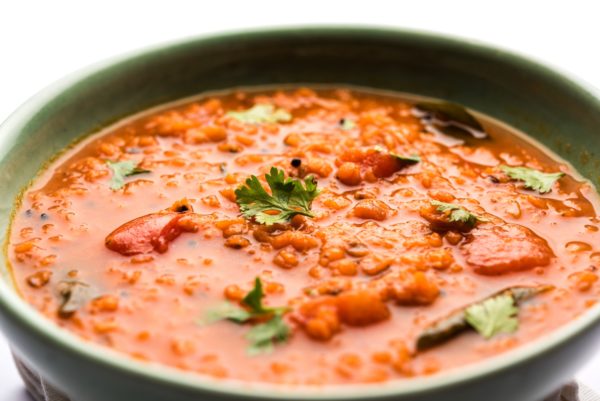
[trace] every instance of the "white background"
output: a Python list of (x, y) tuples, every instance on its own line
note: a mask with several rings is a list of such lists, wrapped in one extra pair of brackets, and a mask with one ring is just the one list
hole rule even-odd
[[(145, 2), (107, 0), (92, 2), (1, 0), (0, 5), (0, 121), (34, 93), (67, 73), (104, 58), (144, 46), (192, 35), (249, 27), (301, 24), (368, 24), (422, 29), (474, 39), (507, 48), (540, 60), (572, 74), (600, 88), (600, 1), (509, 1), (416, 0), (406, 1), (328, 1), (324, 0), (278, 1), (247, 0), (237, 1), (214, 0)], [(0, 333), (0, 401), (28, 401), (16, 373), (5, 341)], [(577, 375), (579, 379), (600, 392), (600, 354)]]

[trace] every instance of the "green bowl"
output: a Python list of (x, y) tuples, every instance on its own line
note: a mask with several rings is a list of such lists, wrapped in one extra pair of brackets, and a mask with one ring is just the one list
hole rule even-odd
[[(355, 85), (413, 93), (455, 101), (492, 116), (532, 135), (573, 165), (592, 182), (600, 182), (600, 96), (591, 88), (541, 65), (505, 51), (470, 42), (414, 32), (372, 28), (340, 27), (305, 27), (231, 33), (190, 39), (128, 54), (79, 71), (46, 88), (18, 109), (0, 128), (0, 224), (5, 232), (15, 198), (47, 160), (83, 133), (90, 133), (127, 115), (161, 103), (210, 90), (253, 85), (297, 83)], [(76, 401), (116, 401), (284, 399), (342, 399), (434, 401), (498, 401), (539, 400), (567, 381), (590, 356), (600, 336), (600, 306), (596, 306), (571, 323), (517, 349), (478, 363), (431, 376), (367, 386), (287, 387), (213, 379), (139, 361), (85, 341), (57, 327), (20, 299), (2, 262), (0, 286), (0, 324), (18, 358), (34, 368), (51, 384)]]

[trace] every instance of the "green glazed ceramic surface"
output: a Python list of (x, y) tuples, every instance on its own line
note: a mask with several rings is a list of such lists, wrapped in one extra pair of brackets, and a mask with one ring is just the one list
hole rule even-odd
[[(313, 27), (241, 32), (186, 40), (137, 52), (98, 64), (69, 76), (39, 93), (14, 113), (0, 128), (0, 228), (4, 237), (14, 200), (47, 160), (84, 133), (92, 132), (122, 117), (161, 103), (210, 90), (252, 85), (302, 83), (350, 84), (412, 93), (455, 101), (499, 119), (533, 136), (572, 164), (593, 183), (600, 184), (600, 96), (591, 89), (540, 65), (504, 51), (473, 43), (413, 32), (351, 27)], [(484, 362), (429, 377), (396, 381), (375, 386), (311, 387), (288, 388), (217, 380), (138, 361), (83, 341), (53, 325), (21, 300), (13, 288), (3, 262), (0, 266), (0, 324), (17, 354), (75, 401), (118, 401), (284, 399), (377, 399), (410, 401), (534, 401), (542, 398), (571, 377), (591, 354), (600, 339), (600, 306), (595, 307), (572, 323), (532, 343)]]

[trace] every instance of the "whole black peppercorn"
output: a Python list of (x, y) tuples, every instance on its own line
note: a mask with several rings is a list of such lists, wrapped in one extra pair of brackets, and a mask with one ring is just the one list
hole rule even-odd
[(292, 167), (296, 168), (300, 167), (302, 162), (301, 159), (297, 158), (295, 158), (291, 160), (291, 163)]

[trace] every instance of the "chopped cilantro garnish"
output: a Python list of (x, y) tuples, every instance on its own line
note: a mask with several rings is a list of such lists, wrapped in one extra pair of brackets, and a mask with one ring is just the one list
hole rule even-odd
[(524, 183), (524, 187), (537, 191), (542, 194), (551, 191), (552, 185), (558, 180), (566, 174), (561, 172), (553, 173), (546, 173), (533, 169), (525, 167), (512, 167), (504, 165), (500, 167), (503, 172), (512, 179), (521, 181)]
[(247, 218), (254, 218), (258, 223), (270, 225), (276, 223), (285, 223), (298, 214), (310, 217), (314, 216), (310, 210), (312, 202), (319, 193), (316, 181), (313, 176), (309, 176), (303, 180), (286, 177), (283, 170), (272, 167), (270, 172), (265, 177), (271, 191), (271, 195), (264, 189), (257, 177), (253, 175), (246, 180), (245, 184), (235, 191), (236, 199), (242, 214)]
[(242, 111), (230, 111), (226, 114), (242, 122), (252, 124), (286, 122), (291, 121), (292, 117), (290, 113), (283, 109), (276, 109), (272, 104), (257, 104), (249, 109)]
[(271, 319), (266, 322), (256, 325), (249, 330), (246, 334), (246, 338), (250, 344), (247, 349), (248, 355), (256, 355), (262, 353), (268, 353), (272, 351), (274, 344), (284, 342), (286, 342), (290, 334), (290, 328), (285, 322), (280, 314), (275, 314)]
[(268, 307), (263, 305), (262, 301), (264, 294), (261, 280), (257, 276), (254, 287), (245, 297), (241, 302), (248, 307), (245, 309), (228, 302), (223, 303), (207, 311), (204, 317), (200, 322), (202, 324), (210, 324), (220, 320), (229, 320), (239, 324), (245, 323), (255, 318), (266, 319), (260, 323), (255, 325), (247, 332), (245, 337), (249, 341), (248, 354), (253, 355), (260, 353), (272, 351), (274, 343), (285, 342), (288, 338), (290, 333), (290, 329), (283, 319), (283, 315), (289, 310), (287, 307)]
[(127, 161), (116, 162), (106, 161), (106, 162), (112, 172), (112, 176), (110, 182), (110, 189), (115, 190), (121, 189), (125, 183), (125, 177), (127, 177), (139, 174), (148, 173), (151, 171), (137, 167), (139, 163), (131, 160)]
[(255, 284), (253, 289), (243, 298), (242, 302), (249, 307), (253, 315), (253, 316), (257, 316), (267, 314), (276, 313), (284, 313), (288, 309), (285, 307), (267, 307), (262, 304), (262, 300), (264, 296), (264, 294), (261, 280), (257, 277), (255, 280)]
[(468, 324), (472, 327), (485, 338), (489, 339), (500, 333), (514, 333), (518, 328), (518, 320), (516, 316), (518, 310), (512, 295), (499, 295), (468, 307), (465, 311), (465, 318)]
[(434, 200), (430, 203), (437, 208), (436, 209), (438, 212), (447, 213), (450, 222), (461, 222), (473, 226), (479, 221), (486, 221), (486, 220), (470, 212), (461, 206), (455, 204), (442, 202)]

